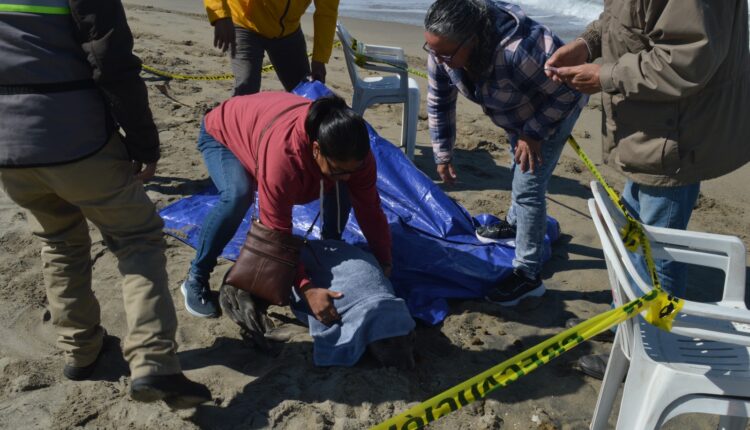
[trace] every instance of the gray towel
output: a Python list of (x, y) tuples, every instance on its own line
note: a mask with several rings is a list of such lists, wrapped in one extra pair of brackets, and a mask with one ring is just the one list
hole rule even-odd
[(357, 363), (370, 343), (382, 339), (406, 335), (414, 329), (415, 325), (403, 300), (395, 296), (390, 282), (383, 274), (374, 256), (359, 248), (340, 241), (326, 240), (324, 241), (310, 241), (309, 247), (304, 248), (301, 257), (311, 279), (316, 286), (326, 288), (343, 293), (343, 297), (334, 301), (337, 310), (341, 316), (341, 320), (329, 327), (316, 320), (310, 313), (305, 301), (296, 296), (292, 308), (298, 318), (309, 326), (310, 333), (314, 341), (313, 362), (319, 366), (352, 366)]

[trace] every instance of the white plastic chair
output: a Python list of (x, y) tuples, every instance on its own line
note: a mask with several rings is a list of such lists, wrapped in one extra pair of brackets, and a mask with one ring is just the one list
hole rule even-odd
[[(408, 77), (407, 66), (402, 48), (363, 44), (359, 41), (353, 49), (354, 40), (340, 21), (337, 25), (337, 34), (343, 46), (345, 59), (354, 90), (352, 102), (352, 109), (362, 115), (369, 106), (376, 104), (388, 104), (403, 103), (401, 147), (405, 147), (407, 157), (413, 161), (416, 141), (417, 123), (420, 100), (420, 91), (417, 82), (413, 79)], [(360, 77), (357, 70), (359, 66), (364, 69), (392, 73), (387, 76), (380, 76)], [(357, 65), (356, 58), (357, 54), (366, 56), (370, 61)]]
[[(745, 430), (750, 414), (750, 314), (744, 302), (745, 286), (745, 247), (737, 237), (644, 226), (655, 258), (678, 261), (722, 270), (726, 274), (722, 300), (717, 303), (700, 303), (686, 300), (682, 311), (677, 315), (671, 333), (649, 325), (640, 315), (621, 324), (618, 328), (590, 428), (605, 429), (621, 382), (627, 373), (616, 429), (631, 430), (659, 429), (669, 419), (684, 413), (707, 413), (721, 416), (719, 428), (725, 430)], [(619, 305), (649, 292), (651, 288), (637, 272), (618, 232), (625, 223), (625, 218), (596, 181), (591, 183), (594, 199), (589, 200), (589, 209), (602, 244), (615, 303)]]

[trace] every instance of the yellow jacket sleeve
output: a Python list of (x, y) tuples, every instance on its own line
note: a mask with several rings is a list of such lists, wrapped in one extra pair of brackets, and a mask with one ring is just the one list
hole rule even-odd
[(327, 63), (331, 55), (334, 36), (337, 18), (339, 0), (314, 0), (315, 10), (313, 17), (314, 27), (314, 34), (312, 60), (323, 63)]
[(204, 4), (210, 23), (213, 25), (215, 21), (225, 18), (231, 18), (231, 11), (229, 6), (227, 2), (229, 0), (204, 0)]

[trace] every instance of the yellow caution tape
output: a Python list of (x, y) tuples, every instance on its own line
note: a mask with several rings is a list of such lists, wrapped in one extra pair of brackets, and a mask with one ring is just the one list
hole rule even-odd
[(598, 315), (558, 334), (476, 376), (457, 385), (393, 418), (374, 426), (371, 430), (408, 430), (419, 429), (434, 421), (486, 396), (495, 389), (505, 387), (594, 336), (646, 310), (647, 320), (661, 327), (671, 327), (671, 321), (681, 307), (681, 300), (668, 297), (663, 291), (654, 289), (648, 294), (622, 306)]
[(151, 66), (143, 64), (142, 69), (152, 74), (170, 79), (179, 80), (230, 80), (234, 79), (234, 74), (214, 75), (192, 75), (176, 74), (166, 71), (157, 69)]

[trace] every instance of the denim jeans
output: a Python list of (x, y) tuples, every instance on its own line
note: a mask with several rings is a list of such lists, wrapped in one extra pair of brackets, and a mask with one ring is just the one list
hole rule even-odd
[(557, 131), (549, 138), (541, 143), (543, 164), (536, 167), (534, 172), (529, 171), (523, 172), (515, 162), (514, 155), (518, 140), (517, 136), (511, 137), (510, 141), (512, 184), (512, 196), (511, 205), (506, 218), (508, 222), (516, 227), (515, 250), (515, 257), (512, 264), (515, 269), (520, 269), (528, 276), (534, 278), (541, 272), (542, 265), (543, 243), (547, 225), (546, 200), (546, 193), (549, 181), (556, 166), (562, 151), (581, 110), (577, 110), (562, 122)]
[[(625, 185), (622, 196), (625, 204), (636, 219), (647, 225), (685, 230), (687, 226), (699, 193), (700, 183), (673, 187), (649, 186), (638, 184), (628, 180)], [(656, 259), (655, 264), (658, 277), (664, 289), (668, 292), (679, 297), (685, 297), (687, 276), (687, 269), (686, 264)], [(636, 267), (646, 283), (652, 284), (645, 261), (641, 255), (634, 259)]]
[[(201, 282), (207, 284), (218, 257), (236, 232), (253, 201), (256, 186), (255, 181), (233, 153), (209, 134), (202, 122), (197, 146), (202, 155), (209, 174), (219, 193), (219, 199), (216, 205), (205, 218), (196, 252), (196, 258), (191, 262), (190, 274)], [(350, 206), (346, 187), (341, 183), (339, 187), (340, 197), (336, 199), (335, 188), (324, 196), (323, 223), (323, 237), (330, 239), (340, 239), (343, 228), (347, 223)], [(337, 220), (342, 223), (336, 228)]]

